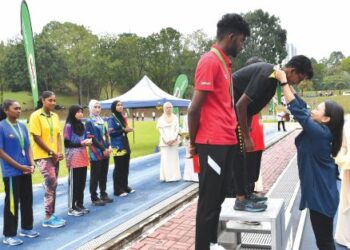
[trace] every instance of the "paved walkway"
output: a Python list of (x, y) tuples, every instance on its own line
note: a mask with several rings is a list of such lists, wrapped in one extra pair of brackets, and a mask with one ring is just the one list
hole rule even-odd
[[(167, 221), (152, 230), (145, 233), (141, 239), (134, 243), (132, 243), (125, 248), (132, 250), (167, 250), (194, 249), (195, 235), (195, 217), (197, 205), (197, 198), (195, 200), (184, 207), (183, 210), (179, 211), (175, 214)], [(293, 132), (280, 141), (273, 145), (264, 152), (262, 159), (262, 173), (264, 192), (267, 192), (272, 186), (283, 171), (287, 166), (289, 161), (292, 159), (296, 152), (294, 144), (294, 139), (298, 134), (301, 131), (299, 130)]]

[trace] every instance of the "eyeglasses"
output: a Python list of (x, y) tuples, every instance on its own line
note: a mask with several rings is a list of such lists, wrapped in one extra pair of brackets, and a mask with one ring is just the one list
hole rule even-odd
[(101, 108), (101, 106), (94, 106), (94, 108)]

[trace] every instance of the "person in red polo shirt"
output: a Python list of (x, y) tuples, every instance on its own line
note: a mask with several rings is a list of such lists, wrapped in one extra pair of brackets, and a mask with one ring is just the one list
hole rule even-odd
[(235, 133), (237, 121), (233, 106), (231, 79), (231, 61), (229, 56), (236, 57), (241, 50), (245, 41), (246, 37), (250, 35), (249, 25), (240, 15), (234, 14), (225, 14), (217, 25), (217, 43), (212, 46), (211, 50), (203, 55), (198, 63), (195, 75), (195, 88), (190, 109), (188, 113), (188, 120), (190, 139), (190, 155), (193, 156), (198, 153), (200, 165), (199, 182), (199, 195), (196, 219), (196, 250), (221, 249), (225, 249), (217, 244), (217, 232), (219, 216), (221, 209), (221, 205), (225, 198), (227, 186), (231, 176), (230, 172), (234, 162), (234, 158), (237, 153), (237, 139)]

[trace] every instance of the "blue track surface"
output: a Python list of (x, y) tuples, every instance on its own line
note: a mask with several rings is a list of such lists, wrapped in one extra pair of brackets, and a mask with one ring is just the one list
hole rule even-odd
[[(67, 181), (60, 180), (57, 190), (56, 209), (56, 214), (67, 220), (67, 226), (55, 229), (42, 227), (41, 222), (44, 217), (44, 211), (43, 200), (44, 194), (42, 186), (37, 186), (33, 188), (34, 202), (33, 200), (34, 222), (34, 229), (40, 232), (40, 238), (31, 239), (20, 237), (24, 240), (24, 244), (15, 248), (18, 249), (74, 249), (117, 226), (129, 220), (144, 211), (187, 187), (193, 183), (182, 181), (169, 183), (159, 182), (159, 153), (139, 159), (131, 160), (129, 181), (130, 186), (134, 188), (136, 192), (125, 197), (114, 197), (114, 202), (103, 207), (97, 207), (91, 206), (89, 191), (89, 176), (86, 184), (85, 195), (85, 206), (90, 209), (90, 213), (81, 217), (73, 217), (67, 215), (67, 205), (68, 201), (67, 194)], [(276, 137), (276, 128), (267, 128), (265, 131), (265, 141), (268, 142)], [(107, 189), (111, 197), (113, 196), (112, 177), (113, 168), (110, 168), (108, 176)], [(0, 228), (3, 228), (3, 204), (4, 196), (2, 195), (0, 206)], [(180, 151), (180, 158), (181, 172), (183, 172), (185, 150), (183, 147)], [(8, 249), (9, 247), (0, 243), (0, 249)]]

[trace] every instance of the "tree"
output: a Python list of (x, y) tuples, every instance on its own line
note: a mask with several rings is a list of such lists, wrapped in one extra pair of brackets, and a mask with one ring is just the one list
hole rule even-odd
[(5, 75), (4, 68), (6, 57), (6, 49), (7, 49), (4, 43), (2, 41), (0, 44), (0, 103), (3, 103), (4, 99), (3, 98), (4, 89), (5, 85)]
[(67, 66), (69, 80), (78, 88), (78, 98), (79, 104), (81, 104), (83, 95), (86, 85), (95, 82), (96, 79), (91, 79), (94, 76), (92, 66), (94, 63), (94, 57), (96, 50), (98, 40), (97, 36), (93, 35), (88, 29), (81, 25), (74, 24), (69, 22), (61, 23), (54, 21), (47, 24), (43, 29), (41, 35), (54, 46), (55, 46), (63, 57)]
[(44, 37), (39, 35), (35, 37), (35, 46), (36, 60), (37, 76), (38, 80), (39, 90), (50, 90), (57, 91), (62, 93), (68, 94), (67, 87), (64, 83), (68, 76), (68, 70), (66, 64), (63, 57), (55, 46), (44, 38)]
[(262, 11), (264, 10), (259, 9), (254, 11), (243, 14), (244, 19), (248, 22), (251, 30), (251, 35), (252, 36), (248, 37), (243, 50), (238, 57), (234, 70), (236, 70), (243, 66), (248, 59), (253, 56), (258, 56), (262, 58), (266, 61), (273, 64), (281, 64), (283, 59), (287, 56), (287, 52), (285, 46), (286, 45), (287, 33), (285, 29), (280, 26), (280, 19), (274, 16), (275, 15), (270, 16), (269, 13)]
[(174, 83), (178, 73), (177, 69), (179, 65), (179, 57), (181, 53), (182, 48), (181, 39), (181, 34), (173, 28), (166, 28), (157, 33), (151, 35), (145, 39), (145, 49), (146, 53), (145, 64), (145, 71), (150, 77), (154, 81), (159, 84), (159, 87), (170, 93), (172, 90), (172, 83)]
[[(198, 30), (184, 37), (182, 42), (183, 44), (183, 48), (179, 57), (179, 65), (177, 74), (182, 74), (180, 73), (186, 74), (189, 79), (189, 83), (194, 83), (194, 78), (196, 66), (201, 55), (208, 51), (212, 45), (215, 41), (208, 38), (208, 37), (202, 30)], [(191, 85), (189, 85), (189, 89), (185, 92), (185, 97), (189, 97), (192, 96), (192, 92)]]
[(23, 40), (11, 40), (7, 45), (7, 51), (3, 66), (4, 80), (9, 90), (14, 91), (20, 91), (24, 90), (29, 92), (31, 88), (29, 81), (29, 76), (25, 54), (23, 43)]
[(342, 70), (346, 71), (346, 72), (350, 73), (350, 57), (346, 57), (348, 58), (344, 58), (341, 62), (341, 66)]
[(338, 65), (345, 57), (342, 52), (338, 51), (335, 51), (331, 53), (327, 61), (327, 66), (329, 67)]

